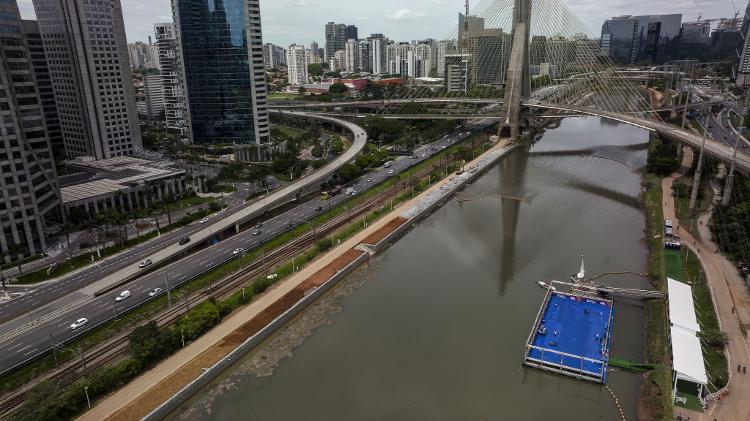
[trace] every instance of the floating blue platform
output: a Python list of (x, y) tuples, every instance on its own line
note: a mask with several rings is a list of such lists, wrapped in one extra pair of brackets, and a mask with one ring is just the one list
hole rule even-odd
[(613, 302), (607, 299), (583, 296), (574, 294), (558, 292), (549, 289), (526, 345), (524, 365), (604, 384), (606, 380), (607, 367), (611, 343), (611, 328), (614, 315)]

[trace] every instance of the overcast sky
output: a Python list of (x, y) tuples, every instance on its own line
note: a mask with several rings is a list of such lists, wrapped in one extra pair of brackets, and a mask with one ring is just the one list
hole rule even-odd
[[(457, 25), (457, 13), (464, 8), (464, 0), (413, 0), (409, 1), (387, 0), (260, 0), (264, 42), (271, 42), (285, 47), (292, 43), (302, 43), (309, 46), (310, 41), (317, 41), (323, 48), (324, 40), (324, 25), (329, 21), (356, 25), (359, 29), (359, 36), (363, 38), (372, 33), (382, 33), (393, 40), (404, 41), (428, 38), (442, 38), (450, 35)], [(700, 9), (704, 19), (734, 16), (733, 0), (567, 0), (568, 6), (589, 29), (590, 35), (598, 37), (604, 20), (610, 17), (627, 14), (634, 15), (683, 13), (683, 21), (696, 20)], [(123, 9), (128, 41), (146, 41), (148, 36), (153, 34), (153, 23), (171, 21), (170, 0), (121, 0)], [(18, 0), (23, 18), (34, 19), (34, 14), (31, 0)], [(744, 12), (745, 0), (734, 0), (735, 4)]]

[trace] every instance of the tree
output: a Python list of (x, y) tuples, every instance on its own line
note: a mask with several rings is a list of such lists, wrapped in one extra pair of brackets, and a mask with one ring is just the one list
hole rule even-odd
[(300, 86), (298, 89), (298, 93), (302, 95), (306, 93), (307, 91), (305, 87), (304, 86)]
[(75, 227), (71, 223), (67, 222), (66, 223), (60, 226), (60, 233), (64, 235), (66, 239), (68, 249), (69, 247), (70, 249), (70, 235), (73, 231)]
[(23, 245), (16, 243), (12, 243), (8, 245), (8, 249), (6, 253), (8, 255), (16, 258), (16, 265), (20, 274), (23, 274), (22, 270), (23, 256), (27, 254), (29, 251), (27, 247)]
[(314, 77), (320, 77), (324, 75), (325, 70), (322, 63), (314, 63), (312, 64), (308, 64), (308, 72), (309, 76)]
[(332, 84), (329, 88), (329, 93), (334, 94), (342, 94), (347, 93), (348, 89), (346, 85), (340, 82), (339, 82)]

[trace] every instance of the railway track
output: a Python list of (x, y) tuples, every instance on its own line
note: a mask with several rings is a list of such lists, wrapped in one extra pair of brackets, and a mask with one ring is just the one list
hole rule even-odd
[[(390, 199), (410, 190), (414, 183), (428, 176), (437, 165), (416, 172), (408, 179), (399, 181), (395, 185), (352, 207), (345, 212), (332, 218), (314, 229), (303, 234), (278, 248), (265, 253), (264, 257), (253, 261), (239, 271), (231, 274), (205, 289), (193, 292), (181, 302), (177, 302), (169, 309), (160, 313), (142, 324), (155, 321), (160, 328), (173, 324), (190, 309), (212, 298), (227, 298), (251, 281), (284, 263), (289, 261), (313, 245), (320, 239), (332, 234), (352, 221), (389, 202)], [(83, 357), (78, 354), (75, 358), (64, 363), (54, 370), (36, 379), (32, 383), (0, 397), (0, 419), (10, 415), (23, 404), (28, 393), (34, 386), (43, 381), (53, 382), (62, 387), (68, 386), (80, 378), (88, 371), (99, 369), (116, 360), (127, 355), (129, 346), (128, 335), (132, 329), (128, 329), (128, 333), (122, 333), (87, 351), (83, 349)], [(175, 289), (195, 279), (184, 280), (180, 285), (175, 285)], [(447, 159), (444, 165), (448, 165), (454, 161)]]

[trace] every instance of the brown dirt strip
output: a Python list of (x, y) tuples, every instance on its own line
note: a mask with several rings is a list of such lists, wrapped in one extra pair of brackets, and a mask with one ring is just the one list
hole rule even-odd
[(363, 242), (365, 244), (372, 245), (376, 245), (403, 224), (409, 220), (405, 218), (400, 216), (389, 222), (384, 226), (367, 237)]
[(311, 276), (260, 313), (226, 336), (217, 343), (167, 377), (150, 390), (144, 393), (114, 414), (109, 420), (123, 421), (138, 420), (160, 405), (200, 375), (207, 368), (212, 366), (234, 350), (247, 339), (258, 332), (304, 297), (306, 291), (321, 285), (360, 256), (364, 252), (354, 249), (350, 249), (320, 270)]

